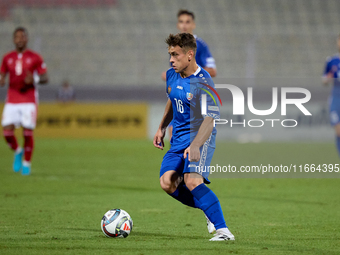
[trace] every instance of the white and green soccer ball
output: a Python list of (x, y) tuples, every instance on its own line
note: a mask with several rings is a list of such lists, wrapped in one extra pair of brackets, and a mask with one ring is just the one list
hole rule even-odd
[(121, 238), (125, 238), (130, 234), (133, 227), (133, 222), (129, 214), (125, 211), (121, 209), (112, 209), (105, 213), (101, 221), (101, 228), (104, 234), (108, 237)]

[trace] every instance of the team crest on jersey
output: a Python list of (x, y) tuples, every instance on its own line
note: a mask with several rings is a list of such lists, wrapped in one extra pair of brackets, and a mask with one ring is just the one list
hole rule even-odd
[(171, 92), (171, 86), (168, 86), (168, 94), (172, 93)]
[(186, 96), (189, 101), (193, 98), (193, 94), (189, 92), (187, 92)]

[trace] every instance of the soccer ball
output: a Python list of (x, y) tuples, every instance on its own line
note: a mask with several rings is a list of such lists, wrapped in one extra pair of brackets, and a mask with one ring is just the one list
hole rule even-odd
[(101, 221), (101, 228), (103, 233), (108, 237), (116, 237), (125, 238), (129, 235), (131, 231), (133, 226), (133, 222), (129, 214), (125, 211), (121, 209), (112, 209), (105, 213)]

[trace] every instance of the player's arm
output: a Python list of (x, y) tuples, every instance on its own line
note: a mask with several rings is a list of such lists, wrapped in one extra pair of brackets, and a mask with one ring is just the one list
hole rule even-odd
[(334, 76), (334, 74), (332, 70), (331, 63), (331, 62), (327, 60), (326, 65), (325, 63), (324, 73), (322, 77), (322, 82), (324, 86), (326, 86), (330, 83), (331, 83)]
[(44, 73), (35, 77), (32, 72), (28, 71), (27, 71), (25, 79), (25, 84), (33, 84), (35, 82), (37, 84), (47, 84), (48, 82), (48, 76), (47, 72)]
[(208, 117), (205, 117), (201, 125), (195, 138), (191, 144), (184, 152), (184, 158), (189, 157), (189, 161), (194, 162), (196, 162), (200, 160), (200, 153), (199, 148), (204, 144), (211, 134), (213, 130), (214, 124), (214, 118), (212, 117), (206, 116)]
[(203, 68), (209, 73), (212, 78), (215, 77), (216, 77), (217, 73), (216, 68), (206, 67)]
[(1, 64), (0, 71), (0, 87), (6, 86), (5, 85), (5, 81), (6, 75), (8, 71), (6, 57), (4, 57)]
[(39, 76), (39, 84), (47, 84), (49, 80), (49, 78), (47, 72), (44, 73), (40, 75)]
[(161, 77), (163, 81), (166, 81), (166, 71), (164, 71), (163, 73), (162, 71)]
[(202, 63), (202, 67), (209, 73), (212, 78), (215, 77), (216, 77), (217, 74), (215, 60), (212, 55), (207, 44), (205, 42), (201, 51), (197, 57), (198, 57), (200, 63)]
[(5, 83), (6, 73), (1, 72), (0, 75), (0, 87), (1, 87), (5, 86)]
[(323, 85), (326, 86), (330, 83), (332, 82), (334, 76), (333, 72), (329, 71), (331, 72), (326, 73), (328, 74), (323, 75), (322, 80)]
[(28, 71), (26, 75), (25, 82), (27, 84), (32, 84), (34, 83), (43, 85), (48, 83), (49, 79), (47, 71), (47, 68), (45, 63), (41, 56), (38, 55), (36, 67), (35, 72), (36, 70), (36, 74), (34, 75), (30, 72)]
[(329, 72), (329, 73), (323, 76), (322, 78), (322, 82), (324, 86), (326, 86), (330, 83), (332, 82), (334, 75), (332, 72)]
[(169, 98), (168, 100), (165, 109), (164, 114), (158, 129), (155, 135), (153, 140), (153, 144), (155, 147), (160, 149), (163, 150), (164, 144), (164, 139), (167, 127), (172, 120), (173, 116), (173, 112), (171, 100)]
[[(161, 77), (163, 81), (166, 81), (167, 75), (167, 71), (163, 71), (161, 75)], [(172, 65), (170, 62), (170, 67), (171, 69)], [(170, 54), (169, 56), (169, 61), (170, 59)]]

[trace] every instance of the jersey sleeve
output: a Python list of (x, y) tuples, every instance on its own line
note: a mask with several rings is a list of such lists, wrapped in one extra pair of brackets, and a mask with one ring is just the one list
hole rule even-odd
[(325, 65), (324, 72), (323, 71), (323, 76), (326, 76), (331, 70), (331, 63), (330, 58), (327, 58)]
[[(214, 92), (216, 91), (215, 86), (211, 78), (207, 78), (205, 83), (201, 83), (200, 90), (200, 95), (199, 97), (200, 101), (201, 109), (206, 109), (206, 114), (203, 113), (202, 115), (204, 118), (208, 116), (213, 118), (216, 119), (220, 119), (220, 114), (219, 103), (218, 94)], [(203, 106), (206, 105), (206, 108)]]
[(201, 42), (201, 49), (198, 56), (199, 60), (198, 62), (201, 63), (201, 64), (203, 68), (205, 67), (212, 68), (216, 68), (215, 60), (212, 55), (207, 44), (205, 42)]
[(38, 55), (37, 57), (36, 70), (39, 75), (41, 75), (47, 72), (47, 67), (44, 61), (41, 56)]
[(2, 63), (1, 64), (0, 71), (1, 73), (5, 73), (5, 75), (8, 71), (7, 63), (6, 58), (7, 57), (3, 57)]
[(170, 98), (169, 95), (168, 83), (169, 77), (169, 71), (171, 68), (167, 70), (166, 75), (166, 88), (165, 86), (166, 93), (168, 100)]

